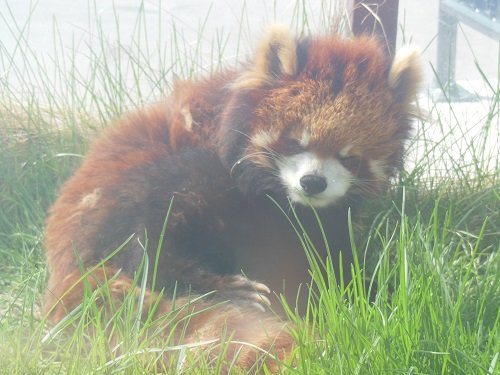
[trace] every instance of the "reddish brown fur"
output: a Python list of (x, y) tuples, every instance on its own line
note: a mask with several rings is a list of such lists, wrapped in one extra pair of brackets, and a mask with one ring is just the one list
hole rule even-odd
[[(329, 36), (309, 40), (302, 51), (287, 50), (296, 42), (275, 40), (283, 37), (282, 31), (261, 45), (261, 72), (249, 68), (217, 74), (205, 80), (178, 82), (168, 100), (148, 109), (132, 114), (111, 127), (92, 146), (80, 169), (63, 187), (49, 214), (46, 231), (46, 253), (50, 275), (45, 300), (45, 310), (52, 322), (57, 322), (82, 301), (83, 287), (80, 264), (92, 268), (133, 234), (133, 239), (102, 268), (98, 268), (85, 277), (92, 289), (104, 283), (120, 268), (121, 273), (109, 282), (115, 304), (132, 285), (130, 280), (140, 263), (143, 251), (139, 243), (148, 233), (150, 265), (154, 264), (160, 232), (171, 198), (174, 202), (158, 266), (157, 287), (169, 294), (177, 281), (180, 293), (189, 289), (201, 293), (218, 290), (212, 300), (200, 300), (191, 307), (195, 310), (205, 308), (215, 301), (228, 299), (232, 302), (191, 318), (183, 342), (219, 338), (225, 328), (235, 340), (248, 342), (285, 358), (291, 351), (294, 340), (277, 317), (254, 309), (255, 285), (236, 276), (242, 269), (250, 278), (265, 282), (273, 291), (285, 293), (293, 302), (300, 284), (309, 282), (306, 256), (288, 221), (266, 194), (272, 195), (280, 204), (287, 204), (284, 193), (269, 171), (271, 161), (262, 155), (262, 146), (252, 143), (252, 136), (261, 131), (279, 135), (270, 146), (278, 151), (287, 146), (286, 138), (299, 139), (304, 129), (311, 131), (310, 148), (319, 155), (337, 157), (344, 145), (350, 145), (357, 162), (345, 161), (345, 167), (364, 178), (370, 177), (369, 160), (381, 161), (389, 177), (397, 171), (409, 129), (408, 102), (398, 100), (394, 93), (406, 87), (390, 87), (387, 79), (391, 66), (378, 43), (370, 38), (348, 41)], [(336, 260), (340, 250), (344, 251), (345, 269), (349, 268), (350, 252), (346, 212), (359, 195), (353, 187), (351, 195), (332, 207), (319, 211)], [(309, 208), (297, 207), (298, 215), (324, 258), (327, 251), (313, 213)], [(257, 359), (256, 352), (246, 346), (238, 356), (238, 365), (249, 369)], [(170, 299), (164, 298), (155, 314), (165, 314), (172, 309)], [(297, 67), (295, 75), (280, 72), (280, 66)], [(144, 308), (146, 312), (156, 295), (149, 293)], [(232, 345), (227, 358), (236, 353), (237, 345)], [(181, 296), (176, 306), (188, 301), (188, 297)], [(297, 61), (278, 61), (296, 55)], [(276, 363), (270, 360), (267, 364), (277, 370)], [(372, 190), (382, 186), (373, 181)], [(288, 49), (279, 57), (279, 48)]]

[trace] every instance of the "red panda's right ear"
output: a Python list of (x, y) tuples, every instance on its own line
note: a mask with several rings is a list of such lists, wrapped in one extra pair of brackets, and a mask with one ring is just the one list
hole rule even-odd
[(295, 75), (297, 68), (297, 42), (295, 38), (285, 26), (281, 25), (274, 25), (269, 27), (257, 48), (253, 62), (241, 76), (233, 83), (233, 87), (239, 89), (245, 88), (249, 89), (256, 88), (268, 85), (285, 75)]
[(409, 104), (418, 93), (423, 79), (423, 70), (421, 52), (419, 48), (413, 45), (405, 45), (397, 52), (393, 60), (388, 77), (389, 85), (395, 94), (396, 99), (405, 104)]

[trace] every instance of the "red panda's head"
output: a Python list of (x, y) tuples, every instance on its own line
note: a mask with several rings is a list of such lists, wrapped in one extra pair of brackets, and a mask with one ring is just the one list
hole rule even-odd
[(382, 47), (374, 38), (366, 37), (348, 40), (331, 36), (297, 39), (282, 27), (273, 26), (258, 47), (253, 61), (231, 85), (231, 95), (222, 117), (220, 156), (242, 190), (248, 193), (288, 196), (293, 202), (321, 207), (332, 205), (348, 195), (380, 190), (400, 167), (405, 143), (411, 128), (412, 102), (419, 86), (421, 74), (419, 53), (415, 47), (407, 46), (402, 48), (393, 59), (386, 58)]

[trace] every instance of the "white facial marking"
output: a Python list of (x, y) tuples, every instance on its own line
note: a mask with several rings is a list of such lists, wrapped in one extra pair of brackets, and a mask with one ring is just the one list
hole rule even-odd
[(309, 144), (310, 140), (310, 135), (309, 131), (305, 130), (304, 129), (304, 133), (303, 131), (300, 141), (299, 139), (299, 143), (303, 148), (307, 148)]
[(381, 181), (386, 181), (388, 177), (385, 171), (385, 166), (383, 162), (379, 160), (370, 160), (369, 163), (369, 168), (376, 180)]
[[(350, 186), (353, 176), (336, 158), (329, 158), (323, 159), (310, 152), (304, 152), (298, 154), (282, 157), (279, 161), (279, 174), (291, 200), (304, 205), (310, 204), (315, 207), (324, 207), (334, 203), (346, 194)], [(311, 195), (307, 195), (300, 183), (301, 178), (308, 175), (313, 175), (325, 177), (327, 184), (326, 189), (317, 194)]]
[(339, 151), (339, 155), (344, 158), (349, 156), (349, 151), (350, 151), (352, 147), (352, 145), (347, 145)]
[(264, 131), (262, 130), (260, 131), (259, 131), (251, 137), (251, 143), (257, 146), (264, 148), (270, 148), (271, 145), (277, 141), (278, 137), (278, 135), (268, 131)]

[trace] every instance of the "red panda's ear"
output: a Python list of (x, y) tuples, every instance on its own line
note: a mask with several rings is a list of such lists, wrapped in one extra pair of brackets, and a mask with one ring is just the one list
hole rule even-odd
[(233, 87), (238, 88), (256, 88), (271, 84), (278, 79), (285, 75), (295, 75), (297, 68), (297, 42), (295, 38), (285, 26), (281, 25), (273, 25), (267, 29), (264, 36), (258, 46), (252, 63), (242, 75), (234, 82)]
[(423, 75), (422, 70), (421, 53), (418, 47), (411, 45), (405, 45), (396, 53), (391, 66), (388, 77), (389, 85), (393, 90), (396, 98), (405, 104), (409, 104), (418, 92), (421, 84)]

